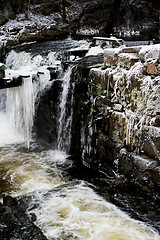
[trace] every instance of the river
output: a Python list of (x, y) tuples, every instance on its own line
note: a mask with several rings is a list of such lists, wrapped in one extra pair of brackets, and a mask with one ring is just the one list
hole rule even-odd
[[(32, 132), (33, 120), (35, 108), (36, 96), (45, 87), (51, 85), (49, 72), (46, 67), (57, 64), (58, 60), (54, 42), (51, 48), (51, 43), (46, 47), (47, 51), (43, 52), (44, 48), (38, 44), (37, 50), (31, 48), (10, 52), (6, 60), (6, 64), (10, 70), (6, 71), (7, 76), (14, 76), (18, 74), (23, 76), (23, 82), (22, 86), (11, 89), (6, 89), (0, 90), (0, 124), (1, 128), (0, 133), (0, 196), (12, 196), (24, 201), (26, 205), (26, 213), (42, 231), (49, 240), (65, 240), (63, 239), (89, 240), (159, 240), (160, 236), (155, 230), (141, 222), (133, 219), (126, 213), (122, 211), (99, 195), (94, 191), (94, 187), (87, 182), (80, 180), (72, 179), (65, 174), (65, 170), (72, 162), (66, 152), (63, 141), (69, 142), (70, 137), (68, 134), (65, 140), (62, 128), (64, 126), (63, 121), (65, 114), (66, 97), (69, 84), (70, 71), (60, 76), (64, 82), (62, 90), (60, 105), (60, 113), (57, 121), (59, 124), (58, 137), (59, 143), (56, 149), (49, 149), (42, 146), (37, 143)], [(78, 40), (74, 42), (66, 48), (79, 46)], [(65, 41), (59, 42), (59, 46), (63, 46), (67, 44)], [(71, 114), (68, 121), (68, 127), (71, 123)], [(33, 81), (33, 76), (37, 80)]]

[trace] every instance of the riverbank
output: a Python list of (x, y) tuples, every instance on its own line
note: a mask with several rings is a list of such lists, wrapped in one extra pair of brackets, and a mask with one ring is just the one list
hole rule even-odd
[[(157, 229), (160, 229), (159, 214), (160, 194), (159, 196), (160, 178), (159, 155), (159, 107), (160, 99), (159, 90), (160, 72), (159, 74), (160, 62), (159, 56), (160, 50), (160, 44), (156, 45), (129, 47), (122, 46), (119, 48), (104, 50), (104, 64), (101, 62), (100, 68), (97, 64), (93, 69), (84, 58), (85, 65), (80, 64), (81, 71), (88, 74), (83, 74), (83, 82), (84, 86), (88, 85), (89, 94), (84, 96), (81, 106), (82, 123), (78, 122), (76, 133), (79, 132), (79, 139), (83, 139), (79, 145), (83, 163), (88, 168), (99, 174), (99, 180), (96, 176), (96, 180), (90, 176), (92, 182), (98, 184), (102, 189), (112, 193), (111, 201), (115, 202), (135, 216), (139, 219), (151, 222), (154, 226), (154, 220), (156, 219), (155, 224)], [(87, 118), (85, 114), (89, 114)]]

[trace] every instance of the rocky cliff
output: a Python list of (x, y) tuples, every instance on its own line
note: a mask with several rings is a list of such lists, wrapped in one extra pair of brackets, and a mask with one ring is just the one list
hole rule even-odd
[(152, 45), (148, 46), (124, 47), (104, 50), (104, 65), (100, 68), (91, 68), (89, 76), (91, 82), (90, 89), (90, 113), (88, 125), (90, 129), (85, 145), (90, 145), (93, 147), (84, 149), (84, 161), (86, 165), (95, 167), (104, 172), (109, 173), (109, 167), (115, 165), (117, 166), (120, 173), (125, 175), (130, 181), (150, 191), (154, 190), (159, 191), (160, 185), (160, 150), (159, 146), (160, 136), (160, 109), (159, 105), (160, 101), (160, 45)]
[[(154, 45), (130, 47), (122, 46), (118, 48), (109, 48), (104, 51), (104, 55), (100, 54), (96, 56), (87, 56), (76, 62), (72, 72), (71, 81), (75, 83), (74, 94), (72, 137), (72, 141), (70, 153), (77, 162), (82, 160), (82, 162), (86, 167), (91, 168), (98, 172), (110, 177), (115, 177), (115, 172), (122, 174), (133, 184), (141, 187), (145, 190), (150, 192), (154, 189), (158, 193), (160, 186), (160, 168), (159, 164), (160, 158), (160, 105), (160, 44)], [(35, 128), (38, 138), (43, 139), (47, 142), (53, 144), (56, 140), (56, 130), (55, 111), (56, 103), (60, 87), (58, 81), (55, 81), (52, 87), (46, 91), (37, 107), (37, 113), (35, 119)], [(44, 108), (48, 110), (48, 114), (44, 115)]]

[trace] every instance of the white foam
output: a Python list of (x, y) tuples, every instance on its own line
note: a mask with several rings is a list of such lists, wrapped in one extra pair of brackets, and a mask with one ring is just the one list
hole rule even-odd
[[(41, 228), (48, 239), (64, 239), (105, 240), (118, 239), (129, 240), (156, 240), (160, 239), (158, 234), (141, 223), (132, 219), (126, 214), (110, 203), (106, 201), (95, 193), (92, 189), (81, 182), (82, 183), (59, 189), (61, 190), (47, 192), (36, 192), (32, 197), (32, 202), (28, 210), (28, 215), (36, 215), (36, 224)], [(35, 204), (37, 208), (34, 208)]]

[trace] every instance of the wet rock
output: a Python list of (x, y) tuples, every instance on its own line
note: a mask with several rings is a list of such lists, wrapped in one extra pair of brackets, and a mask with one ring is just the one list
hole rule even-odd
[(157, 115), (154, 119), (153, 123), (151, 124), (157, 127), (160, 127), (160, 115)]
[(62, 81), (58, 80), (52, 82), (52, 85), (50, 89), (44, 89), (44, 90), (39, 97), (39, 99), (37, 99), (37, 103), (34, 121), (34, 131), (36, 135), (37, 139), (43, 143), (50, 144), (56, 144), (57, 136), (57, 110), (59, 103), (59, 96), (61, 89), (62, 85)]
[[(160, 139), (159, 134), (159, 99), (160, 94), (159, 87), (159, 77), (152, 71), (155, 65), (157, 69), (159, 56), (154, 50), (158, 50), (160, 46), (143, 46), (134, 48), (108, 49), (104, 51), (104, 67), (92, 68), (89, 75), (91, 82), (91, 96), (94, 100), (91, 111), (92, 121), (87, 124), (93, 130), (87, 136), (89, 135), (86, 142), (90, 146), (90, 152), (85, 155), (86, 166), (95, 167), (100, 171), (107, 173), (111, 167), (118, 153), (119, 167), (119, 173), (124, 175), (128, 179), (129, 184), (133, 184), (136, 188), (140, 186), (145, 193), (150, 194), (153, 190), (156, 195), (159, 188)], [(147, 64), (153, 64), (150, 69), (151, 76), (144, 70)], [(124, 154), (120, 150), (124, 148), (127, 149)], [(153, 56), (153, 61), (148, 57)]]
[(34, 225), (30, 220), (24, 211), (19, 204), (17, 200), (13, 198), (8, 196), (3, 199), (3, 204), (0, 205), (0, 235), (1, 233), (0, 238), (4, 240), (6, 240), (14, 238), (22, 240), (34, 239), (41, 240), (47, 240), (46, 238), (37, 226)]
[(6, 17), (0, 14), (0, 26), (3, 25), (8, 21)]
[(51, 80), (56, 79), (57, 79), (59, 73), (58, 68), (59, 67), (56, 67), (52, 66), (54, 67), (50, 67), (46, 68), (50, 71), (50, 74)]
[(88, 51), (88, 49), (70, 49), (72, 50), (67, 50), (64, 54), (63, 58), (63, 62), (67, 62), (70, 63), (75, 61), (79, 59), (80, 58), (84, 57)]
[(152, 171), (152, 175), (154, 183), (158, 186), (159, 189), (160, 187), (160, 166), (153, 168)]
[(103, 55), (101, 54), (100, 54), (96, 56), (89, 56), (82, 58), (79, 62), (79, 66), (83, 68), (87, 68), (89, 69), (95, 67), (102, 66), (104, 61)]
[(39, 35), (39, 37), (43, 39), (44, 38), (46, 40), (54, 40), (58, 38), (62, 38), (68, 36), (70, 33), (69, 25), (63, 24), (65, 25), (61, 24), (63, 25), (51, 25), (50, 28), (45, 28), (41, 30), (40, 31), (38, 35)]
[(120, 172), (126, 176), (129, 180), (130, 182), (134, 182), (134, 184), (143, 186), (143, 189), (145, 189), (150, 192), (154, 190), (156, 193), (160, 186), (160, 171), (159, 165), (157, 168), (157, 162), (151, 159), (142, 157), (142, 156), (135, 155), (131, 153), (125, 152), (126, 153), (120, 152), (120, 154), (118, 156), (118, 164)]
[(0, 80), (2, 80), (5, 76), (5, 72), (6, 66), (2, 63), (0, 63)]
[(109, 128), (110, 136), (115, 143), (119, 148), (122, 148), (124, 145), (124, 140), (126, 133), (126, 124), (127, 120), (125, 115), (124, 115), (122, 111), (122, 113), (117, 111), (112, 111), (112, 112), (109, 119), (110, 123), (109, 121)]
[(18, 76), (18, 77), (12, 79), (8, 78), (4, 78), (0, 79), (0, 89), (2, 89), (16, 87), (20, 86), (22, 83), (22, 76)]
[(133, 159), (133, 164), (138, 170), (139, 171), (143, 173), (148, 170), (153, 169), (157, 166), (157, 162), (150, 159), (146, 159), (142, 157), (138, 156), (135, 156), (134, 154)]
[(99, 92), (103, 93), (104, 92), (102, 91), (107, 89), (107, 81), (108, 83), (107, 79), (108, 80), (106, 76), (105, 77), (105, 72), (95, 68), (92, 68), (90, 72), (90, 76), (93, 82), (94, 83), (101, 88), (101, 91)]
[(159, 162), (160, 156), (160, 149), (159, 145), (160, 141), (160, 129), (158, 127), (154, 127), (151, 126), (147, 127), (142, 131), (142, 136), (141, 134), (142, 139), (141, 144), (142, 144), (141, 146), (142, 152), (143, 150), (145, 154), (154, 159), (157, 159)]
[(7, 40), (6, 38), (6, 43), (5, 47), (8, 49), (10, 49), (10, 47), (14, 46), (18, 44), (19, 44), (19, 40), (15, 38), (8, 38)]

